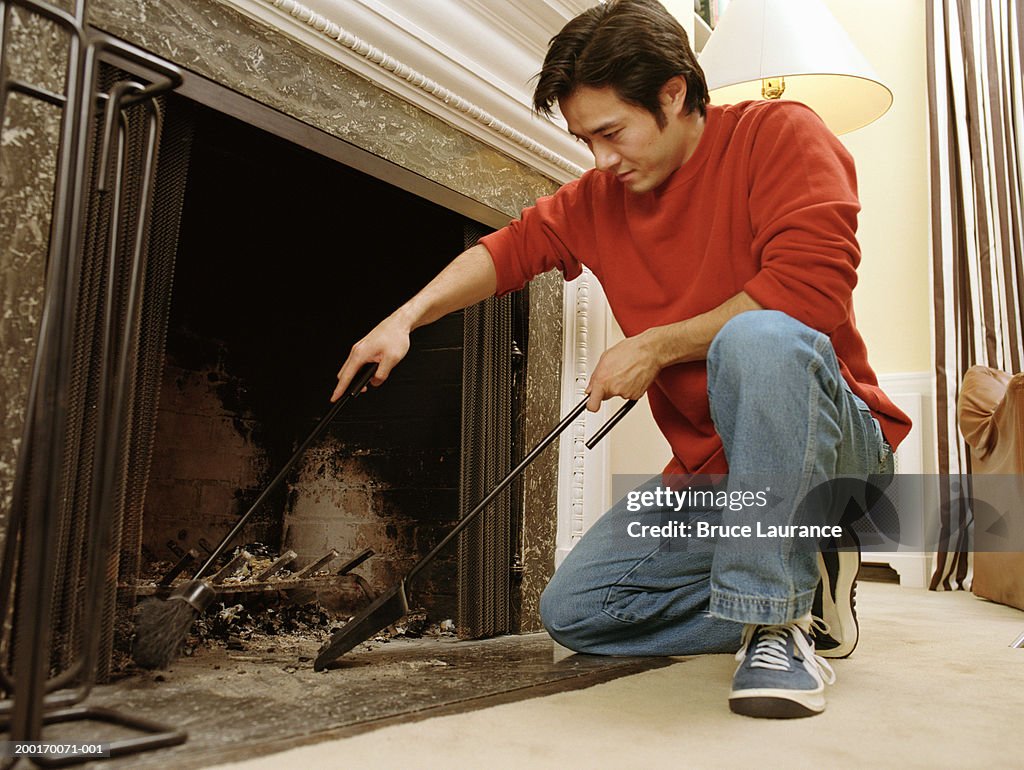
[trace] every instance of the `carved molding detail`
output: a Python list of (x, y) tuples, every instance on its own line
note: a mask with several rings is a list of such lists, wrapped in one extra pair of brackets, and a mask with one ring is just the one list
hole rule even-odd
[(486, 129), (501, 136), (574, 177), (582, 174), (585, 169), (535, 141), (471, 102), (348, 31), (336, 23), (295, 0), (259, 0), (263, 3), (281, 11), (304, 23), (325, 38), (334, 42), (383, 70), (406, 81), (438, 101), (454, 109)]
[[(575, 319), (572, 330), (574, 334), (573, 341), (574, 403), (583, 398), (589, 377), (589, 320), (591, 281), (590, 271), (585, 269), (577, 281), (575, 288)], [(585, 445), (586, 415), (586, 411), (572, 424), (572, 479), (570, 487), (570, 543), (577, 541), (585, 532), (585, 507), (586, 451)]]
[[(590, 270), (586, 268), (576, 281), (566, 285), (566, 292), (571, 292), (571, 305), (566, 307), (565, 334), (569, 347), (566, 363), (571, 366), (571, 383), (566, 383), (570, 392), (570, 404), (575, 405), (584, 397), (590, 377), (590, 354), (593, 334), (591, 326), (594, 321), (594, 302), (603, 302), (603, 297)], [(587, 529), (586, 502), (593, 489), (588, 493), (588, 471), (593, 472), (594, 457), (587, 460), (590, 454), (587, 449), (587, 425), (589, 412), (584, 412), (570, 427), (571, 444), (566, 461), (569, 473), (568, 494), (568, 514), (562, 525), (567, 524), (567, 540), (563, 532), (559, 542), (570, 547), (581, 538)]]

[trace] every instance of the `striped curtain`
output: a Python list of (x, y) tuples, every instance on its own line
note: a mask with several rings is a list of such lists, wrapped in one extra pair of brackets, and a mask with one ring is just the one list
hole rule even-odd
[(980, 364), (1013, 373), (1022, 371), (1022, 307), (1024, 303), (1024, 202), (1021, 190), (1024, 185), (1024, 30), (1017, 0), (929, 0), (928, 28), (931, 176), (937, 428), (940, 478), (951, 479), (940, 491), (945, 519), (931, 589), (963, 588), (968, 573), (967, 512), (955, 485), (969, 473), (969, 454), (956, 425), (956, 406), (962, 377), (971, 365)]

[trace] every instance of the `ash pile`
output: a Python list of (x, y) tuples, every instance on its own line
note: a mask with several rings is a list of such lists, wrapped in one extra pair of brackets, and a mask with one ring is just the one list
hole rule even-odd
[[(309, 642), (318, 646), (346, 624), (356, 609), (373, 601), (377, 595), (364, 579), (353, 570), (373, 555), (373, 550), (367, 549), (338, 568), (333, 565), (339, 555), (334, 549), (300, 569), (295, 569), (296, 554), (292, 551), (279, 555), (262, 543), (251, 543), (235, 549), (206, 581), (217, 590), (217, 599), (192, 625), (182, 653), (192, 657), (199, 649), (220, 647), (235, 651), (261, 651), (280, 643), (298, 644)], [(139, 601), (151, 596), (165, 597), (178, 586), (189, 581), (199, 565), (199, 554), (191, 550), (177, 562), (157, 561), (150, 564), (134, 588)], [(425, 610), (413, 610), (401, 621), (380, 633), (370, 641), (385, 643), (395, 639), (456, 637), (455, 625), (450, 619), (435, 623), (429, 622)], [(117, 646), (127, 653), (131, 648), (131, 629), (125, 628), (119, 636), (125, 637)], [(130, 667), (130, 657), (120, 656), (123, 668)], [(341, 607), (356, 608), (346, 612)]]

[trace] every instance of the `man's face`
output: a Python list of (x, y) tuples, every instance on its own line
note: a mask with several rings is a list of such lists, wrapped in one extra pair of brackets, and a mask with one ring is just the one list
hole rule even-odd
[(663, 130), (649, 111), (622, 100), (612, 87), (595, 88), (582, 86), (558, 102), (569, 131), (588, 146), (595, 158), (595, 165), (599, 170), (615, 174), (631, 193), (649, 192), (666, 180), (683, 162), (688, 155), (687, 141), (675, 107), (678, 94), (663, 91), (661, 107), (668, 123)]

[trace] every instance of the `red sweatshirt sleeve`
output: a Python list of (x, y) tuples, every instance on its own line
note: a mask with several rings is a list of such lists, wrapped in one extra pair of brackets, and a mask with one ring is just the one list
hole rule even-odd
[(750, 161), (749, 192), (753, 255), (760, 260), (760, 270), (744, 287), (748, 294), (766, 308), (779, 310), (828, 335), (848, 320), (860, 254), (856, 233), (857, 215), (860, 210), (853, 159), (815, 113), (800, 103), (781, 102), (766, 110), (753, 140)]
[(569, 281), (582, 273), (582, 266), (574, 255), (592, 252), (594, 238), (593, 215), (587, 198), (588, 174), (567, 184), (551, 195), (538, 199), (536, 204), (523, 210), (521, 217), (503, 228), (480, 239), (490, 253), (497, 275), (496, 297), (521, 288), (535, 276), (557, 267)]

